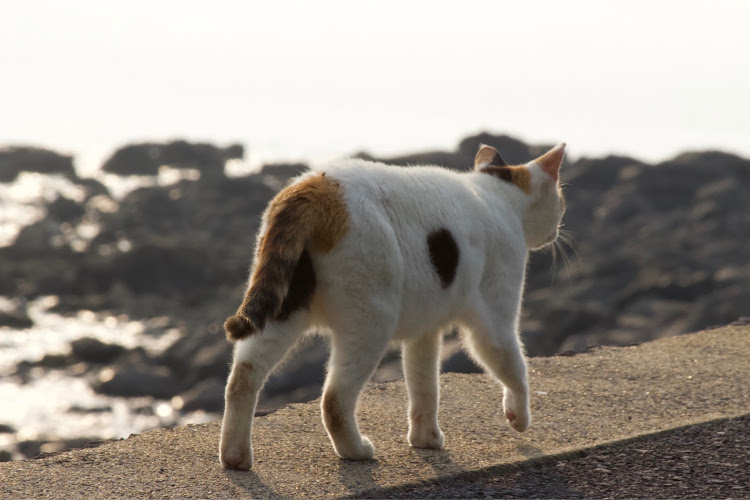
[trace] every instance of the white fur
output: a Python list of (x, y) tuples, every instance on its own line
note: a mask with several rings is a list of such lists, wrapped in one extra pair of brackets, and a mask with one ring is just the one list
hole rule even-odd
[[(271, 321), (262, 333), (237, 342), (230, 382), (239, 376), (238, 363), (249, 362), (253, 366), (246, 403), (228, 393), (219, 454), (224, 467), (246, 469), (252, 467), (251, 422), (258, 393), (268, 375), (303, 333), (314, 330), (331, 333), (332, 350), (322, 404), (330, 439), (339, 457), (347, 459), (370, 459), (374, 450), (369, 440), (360, 434), (355, 416), (358, 397), (390, 342), (402, 342), (404, 370), (409, 396), (409, 443), (414, 447), (442, 448), (444, 437), (438, 425), (439, 355), (443, 333), (454, 324), (464, 329), (467, 349), (486, 371), (504, 384), (504, 411), (514, 429), (524, 431), (530, 423), (526, 362), (518, 335), (518, 321), (528, 251), (555, 239), (562, 211), (557, 183), (533, 161), (526, 165), (531, 172), (531, 193), (493, 176), (479, 172), (461, 173), (437, 167), (394, 167), (351, 158), (327, 165), (319, 169), (338, 182), (350, 216), (350, 230), (329, 253), (310, 252), (318, 284), (309, 310), (297, 311), (285, 322)], [(455, 280), (444, 290), (430, 261), (426, 239), (429, 232), (442, 228), (450, 230), (460, 250)], [(326, 401), (336, 403), (344, 424), (332, 429), (330, 416), (326, 417)]]

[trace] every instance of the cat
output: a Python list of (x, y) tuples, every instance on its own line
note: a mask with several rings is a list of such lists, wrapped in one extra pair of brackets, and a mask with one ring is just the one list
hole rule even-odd
[(342, 459), (363, 460), (373, 458), (374, 446), (359, 430), (355, 412), (359, 395), (390, 343), (401, 343), (408, 400), (408, 442), (412, 447), (442, 449), (445, 438), (438, 424), (439, 364), (443, 333), (455, 325), (463, 330), (465, 347), (486, 372), (502, 383), (504, 414), (513, 429), (524, 432), (530, 424), (526, 358), (517, 332), (528, 252), (554, 242), (565, 207), (558, 176), (565, 149), (564, 142), (526, 165), (508, 166), (496, 149), (483, 144), (476, 155), (473, 172), (458, 172), (434, 166), (398, 167), (356, 159), (340, 160), (304, 174), (276, 195), (265, 211), (259, 232), (247, 291), (237, 313), (224, 322), (228, 339), (235, 342), (234, 358), (225, 393), (226, 403), (221, 432), (220, 461), (224, 468), (246, 470), (253, 466), (251, 430), (258, 394), (271, 371), (304, 333), (313, 330), (330, 335), (331, 353), (321, 403), (322, 419), (336, 454)]

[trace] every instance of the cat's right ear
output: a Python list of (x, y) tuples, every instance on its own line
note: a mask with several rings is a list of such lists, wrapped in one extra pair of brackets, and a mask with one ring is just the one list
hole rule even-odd
[(562, 164), (563, 159), (565, 155), (565, 151), (566, 143), (563, 142), (558, 145), (540, 157), (535, 160), (543, 171), (547, 173), (554, 181), (558, 182), (559, 170)]
[(490, 146), (482, 144), (479, 149), (475, 157), (474, 164), (474, 169), (478, 170), (485, 167), (492, 166), (502, 167), (503, 166), (508, 166), (496, 149)]

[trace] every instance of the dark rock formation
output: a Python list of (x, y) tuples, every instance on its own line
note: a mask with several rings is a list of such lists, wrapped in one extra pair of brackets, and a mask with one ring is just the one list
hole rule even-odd
[(14, 329), (21, 329), (30, 328), (34, 323), (26, 313), (18, 311), (0, 311), (0, 327), (8, 327)]
[(128, 351), (122, 345), (106, 343), (91, 337), (84, 337), (71, 342), (71, 357), (76, 361), (99, 364), (108, 364), (113, 362)]
[(7, 433), (15, 433), (16, 429), (12, 426), (7, 424), (0, 424), (0, 434)]
[(61, 154), (41, 148), (31, 147), (10, 147), (0, 149), (0, 182), (13, 182), (21, 172), (36, 172), (44, 174), (59, 174), (72, 179), (77, 178), (73, 165), (72, 157)]
[(145, 365), (138, 363), (116, 364), (115, 372), (111, 378), (95, 383), (92, 388), (99, 393), (113, 396), (130, 397), (151, 396), (162, 399), (168, 399), (180, 392), (181, 388), (180, 381), (164, 367)]
[(441, 372), (462, 373), (480, 373), (482, 370), (471, 358), (465, 351), (459, 350), (443, 361), (441, 368)]
[(181, 395), (183, 402), (182, 410), (186, 411), (203, 410), (209, 412), (219, 412), (223, 411), (224, 405), (224, 387), (226, 382), (225, 378), (212, 377), (198, 383), (189, 391)]
[(223, 177), (224, 164), (231, 159), (241, 159), (244, 155), (244, 148), (240, 145), (234, 145), (224, 148), (220, 148), (210, 144), (200, 143), (191, 143), (183, 140), (179, 140), (164, 144), (152, 143), (132, 144), (119, 149), (102, 166), (103, 171), (123, 175), (157, 175), (160, 166), (167, 165), (176, 168), (194, 168), (199, 170), (204, 177)]

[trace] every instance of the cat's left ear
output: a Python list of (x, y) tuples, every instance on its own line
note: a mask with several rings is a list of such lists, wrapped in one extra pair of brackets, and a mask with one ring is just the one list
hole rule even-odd
[(507, 164), (496, 149), (490, 146), (482, 144), (479, 149), (475, 157), (474, 164), (474, 169), (477, 170), (484, 167), (491, 166), (495, 166), (499, 167), (503, 166), (507, 166)]
[(535, 160), (539, 167), (550, 176), (553, 180), (557, 181), (559, 176), (559, 170), (562, 164), (565, 152), (566, 143), (561, 143), (540, 157)]

